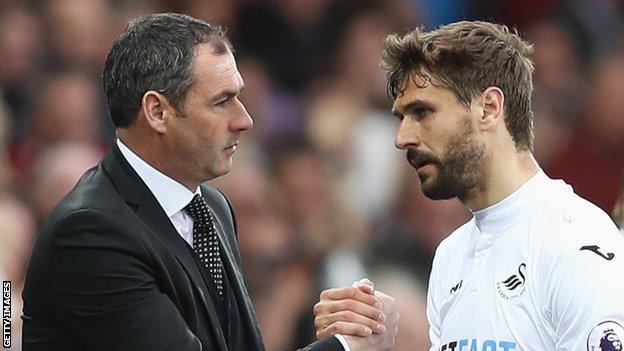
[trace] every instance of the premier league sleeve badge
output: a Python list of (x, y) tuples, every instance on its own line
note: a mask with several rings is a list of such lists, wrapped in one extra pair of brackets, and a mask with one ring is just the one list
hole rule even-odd
[(587, 351), (620, 351), (624, 350), (623, 346), (624, 334), (624, 327), (620, 324), (614, 321), (604, 321), (593, 328), (590, 333), (587, 340)]

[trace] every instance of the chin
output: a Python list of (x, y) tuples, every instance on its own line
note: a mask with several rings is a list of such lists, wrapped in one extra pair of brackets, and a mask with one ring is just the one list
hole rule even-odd
[(227, 174), (231, 171), (233, 165), (231, 161), (230, 159), (230, 161), (225, 163), (219, 167), (215, 167), (209, 170), (209, 174), (212, 180), (213, 179), (223, 176)]
[(445, 191), (441, 191), (438, 189), (427, 189), (423, 188), (422, 190), (424, 195), (429, 199), (434, 200), (447, 200), (452, 199), (456, 197), (456, 195), (444, 192)]
[(230, 172), (228, 171), (230, 170), (224, 171), (222, 170), (216, 171), (217, 170), (210, 172), (206, 180), (212, 180), (223, 176)]
[(430, 178), (424, 181), (421, 180), (421, 189), (424, 195), (428, 198), (432, 200), (446, 200), (451, 199), (457, 197), (457, 194), (447, 187), (443, 186), (438, 182), (436, 182)]
[(225, 158), (225, 157), (217, 161), (213, 161), (212, 163), (206, 163), (203, 170), (206, 174), (210, 176), (210, 179), (221, 177), (227, 174), (231, 171), (234, 164), (231, 157)]

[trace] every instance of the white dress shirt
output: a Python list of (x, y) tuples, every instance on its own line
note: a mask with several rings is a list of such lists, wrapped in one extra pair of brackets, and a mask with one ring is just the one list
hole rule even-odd
[(122, 154), (153, 194), (177, 231), (186, 242), (192, 247), (193, 245), (193, 227), (194, 219), (183, 210), (191, 201), (196, 193), (201, 195), (200, 187), (198, 186), (193, 193), (183, 185), (152, 167), (121, 142), (121, 140), (117, 139), (117, 144)]

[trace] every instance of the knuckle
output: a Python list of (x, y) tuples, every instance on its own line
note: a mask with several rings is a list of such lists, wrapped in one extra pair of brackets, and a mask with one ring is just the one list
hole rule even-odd
[(372, 295), (362, 293), (361, 296), (362, 301), (370, 305), (374, 305), (375, 303), (378, 299)]
[(352, 312), (350, 311), (344, 311), (340, 313), (342, 321), (350, 322), (354, 320), (354, 316)]
[(355, 309), (354, 308), (354, 301), (352, 300), (343, 300), (341, 304), (344, 309), (349, 310)]

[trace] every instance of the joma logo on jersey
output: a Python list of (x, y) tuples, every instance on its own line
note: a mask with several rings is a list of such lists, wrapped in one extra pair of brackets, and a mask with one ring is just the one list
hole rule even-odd
[(526, 263), (521, 263), (518, 268), (517, 274), (513, 274), (505, 279), (501, 281), (497, 282), (496, 287), (498, 292), (500, 296), (506, 300), (512, 300), (522, 296), (525, 291), (526, 273)]
[(615, 254), (611, 252), (606, 253), (606, 254), (602, 252), (600, 247), (596, 245), (586, 245), (588, 246), (583, 246), (578, 250), (581, 251), (585, 250), (593, 252), (597, 255), (603, 258), (608, 261), (611, 261), (615, 256)]

